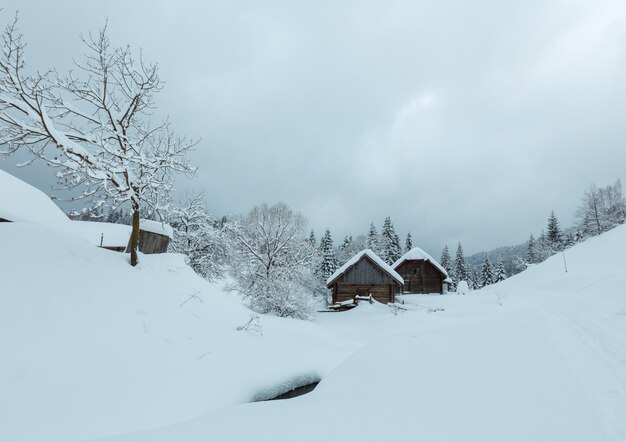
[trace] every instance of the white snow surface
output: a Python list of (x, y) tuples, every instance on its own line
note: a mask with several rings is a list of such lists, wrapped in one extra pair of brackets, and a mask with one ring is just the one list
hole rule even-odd
[(438, 269), (446, 278), (446, 282), (450, 282), (449, 277), (446, 270), (441, 266), (441, 264), (430, 255), (422, 249), (418, 247), (414, 247), (398, 259), (392, 266), (395, 270), (399, 266), (405, 261), (410, 260), (421, 260), (428, 261)]
[[(369, 302), (343, 313), (320, 313), (311, 323), (259, 315), (260, 330), (236, 331), (250, 319), (250, 312), (217, 284), (210, 284), (194, 275), (179, 255), (142, 255), (139, 268), (130, 268), (125, 255), (93, 247), (76, 237), (50, 234), (44, 227), (26, 223), (1, 223), (0, 236), (0, 440), (15, 442), (75, 442), (93, 440), (112, 442), (304, 441), (479, 441), (483, 442), (626, 441), (626, 272), (626, 225), (566, 250), (567, 274), (560, 254), (502, 282), (465, 295), (402, 295), (403, 310)], [(319, 377), (323, 380), (312, 393), (289, 400), (251, 403)]]
[(327, 280), (327, 285), (334, 281), (339, 276), (362, 259), (364, 255), (371, 259), (393, 278), (401, 284), (405, 284), (403, 278), (390, 266), (385, 262), (374, 252), (370, 249), (364, 249), (355, 255), (333, 273)]
[(15, 222), (27, 222), (43, 224), (50, 226), (65, 226), (69, 223), (69, 219), (57, 205), (44, 193), (1, 169), (0, 170), (0, 218)]
[(132, 227), (127, 225), (103, 222), (83, 221), (71, 221), (73, 233), (87, 241), (94, 246), (113, 247), (126, 247), (130, 238)]

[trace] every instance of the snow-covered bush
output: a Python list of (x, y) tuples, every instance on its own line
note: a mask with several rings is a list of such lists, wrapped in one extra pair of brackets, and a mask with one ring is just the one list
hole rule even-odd
[(217, 221), (209, 212), (206, 206), (204, 192), (200, 191), (188, 194), (184, 202), (170, 212), (168, 221), (174, 230), (174, 238), (170, 246), (172, 251), (186, 255), (188, 264), (200, 275), (209, 280), (220, 278), (224, 273), (230, 254), (229, 237), (226, 233), (226, 227)]
[(279, 203), (272, 206), (265, 204), (253, 208), (249, 214), (228, 227), (233, 245), (233, 255), (230, 270), (235, 282), (231, 288), (241, 293), (253, 309), (261, 313), (269, 313), (284, 317), (306, 318), (319, 301), (319, 280), (314, 276), (314, 271), (319, 265), (319, 255), (314, 247), (304, 236), (306, 221), (301, 214), (293, 212), (285, 203)]

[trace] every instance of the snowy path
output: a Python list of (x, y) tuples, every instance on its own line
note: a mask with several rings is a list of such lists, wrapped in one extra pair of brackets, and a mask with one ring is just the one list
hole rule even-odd
[[(565, 354), (578, 375), (582, 385), (594, 402), (594, 408), (604, 423), (607, 431), (613, 435), (613, 440), (626, 440), (626, 335), (623, 334), (624, 323), (620, 331), (614, 322), (626, 323), (626, 317), (620, 318), (618, 313), (599, 311), (598, 305), (588, 302), (572, 302), (573, 295), (565, 299), (552, 293), (534, 294), (532, 306), (544, 316), (551, 331), (551, 338), (556, 342), (559, 349)], [(599, 321), (599, 317), (605, 320)]]

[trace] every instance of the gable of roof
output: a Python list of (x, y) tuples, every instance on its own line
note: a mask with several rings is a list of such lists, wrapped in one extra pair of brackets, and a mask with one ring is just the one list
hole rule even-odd
[(440, 273), (446, 277), (443, 279), (449, 279), (447, 272), (435, 259), (419, 247), (414, 247), (397, 260), (392, 266), (394, 270), (406, 261), (413, 260), (422, 260), (430, 262)]
[(328, 278), (326, 283), (328, 288), (338, 278), (364, 258), (366, 257), (373, 261), (376, 265), (393, 279), (399, 283), (404, 285), (404, 280), (397, 272), (370, 249), (365, 249), (358, 253), (339, 268)]

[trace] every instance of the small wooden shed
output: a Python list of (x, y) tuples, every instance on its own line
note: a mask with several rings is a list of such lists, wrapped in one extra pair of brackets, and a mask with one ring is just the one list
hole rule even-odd
[(357, 296), (362, 296), (366, 297), (370, 295), (379, 302), (384, 303), (395, 302), (395, 293), (399, 292), (404, 282), (401, 276), (388, 265), (370, 249), (365, 249), (357, 254), (342, 266), (332, 275), (327, 279), (327, 288), (332, 289), (332, 301), (335, 303), (353, 299)]
[(408, 252), (395, 262), (392, 267), (396, 272), (402, 276), (404, 283), (398, 292), (413, 294), (443, 293), (447, 291), (448, 285), (451, 281), (445, 269), (433, 258), (419, 247), (415, 247)]

